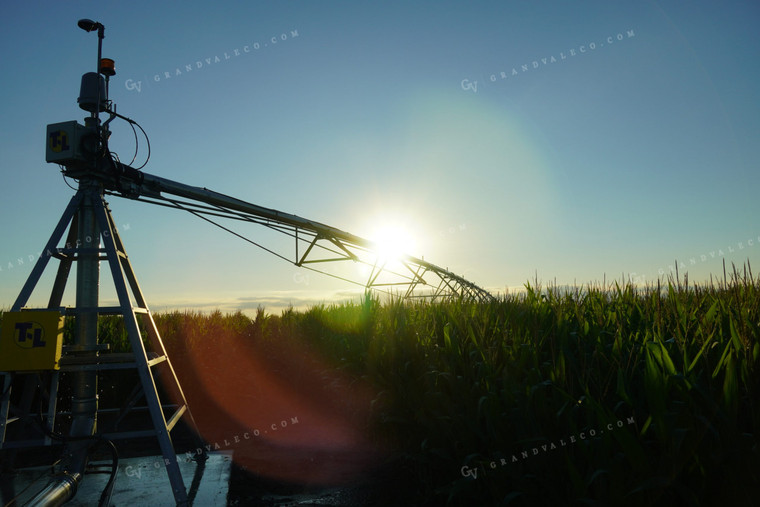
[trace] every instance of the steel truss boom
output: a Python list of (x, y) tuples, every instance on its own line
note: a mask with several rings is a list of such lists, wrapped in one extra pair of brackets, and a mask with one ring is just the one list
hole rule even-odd
[[(328, 225), (291, 214), (254, 204), (205, 188), (188, 185), (139, 171), (117, 162), (116, 179), (105, 178), (106, 187), (111, 194), (184, 210), (194, 214), (295, 265), (371, 289), (411, 298), (426, 298), (435, 299), (458, 298), (479, 301), (492, 300), (491, 294), (465, 278), (424, 260), (405, 254), (393, 259), (384, 259), (376, 243)], [(257, 224), (294, 238), (295, 252), (292, 257), (274, 251), (208, 218), (217, 217)], [(362, 282), (317, 269), (320, 264), (348, 260), (365, 265), (369, 273)]]

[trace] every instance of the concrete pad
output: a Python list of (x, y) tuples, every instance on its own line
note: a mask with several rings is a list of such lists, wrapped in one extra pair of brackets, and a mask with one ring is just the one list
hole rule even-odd
[[(132, 506), (149, 505), (153, 507), (176, 505), (174, 499), (162, 456), (143, 457), (120, 459), (110, 505), (115, 506)], [(232, 460), (232, 451), (208, 453), (209, 459), (202, 465), (183, 455), (178, 456), (182, 476), (189, 495), (194, 495), (193, 504), (199, 506), (226, 506), (227, 500)], [(88, 471), (101, 471), (107, 473), (88, 473), (80, 484), (77, 493), (67, 506), (97, 506), (102, 492), (108, 482), (111, 465), (110, 461), (99, 461), (89, 463)], [(42, 489), (51, 479), (51, 467), (37, 467), (19, 470), (14, 482), (18, 505), (22, 505)]]

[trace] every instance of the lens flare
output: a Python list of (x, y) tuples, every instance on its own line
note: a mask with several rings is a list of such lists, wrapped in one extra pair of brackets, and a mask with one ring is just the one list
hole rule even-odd
[(375, 396), (371, 389), (359, 386), (344, 375), (337, 373), (301, 340), (280, 334), (276, 339), (258, 340), (222, 325), (203, 328), (185, 325), (171, 353), (182, 386), (207, 450), (232, 450), (234, 461), (253, 473), (273, 479), (296, 483), (330, 485), (351, 482), (376, 463), (380, 456), (368, 437), (371, 403)]

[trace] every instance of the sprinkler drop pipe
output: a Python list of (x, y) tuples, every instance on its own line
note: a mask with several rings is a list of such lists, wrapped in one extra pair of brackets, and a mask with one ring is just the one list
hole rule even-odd
[(81, 480), (81, 475), (77, 474), (68, 474), (64, 473), (56, 476), (48, 485), (25, 504), (25, 507), (56, 507), (62, 505), (75, 495), (78, 485)]

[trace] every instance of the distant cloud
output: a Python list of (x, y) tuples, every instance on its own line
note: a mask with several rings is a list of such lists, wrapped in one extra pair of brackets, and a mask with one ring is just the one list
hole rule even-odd
[(268, 314), (278, 314), (291, 307), (296, 310), (306, 310), (314, 306), (322, 304), (336, 304), (351, 301), (358, 301), (364, 293), (360, 290), (351, 291), (345, 290), (328, 292), (306, 291), (295, 291), (275, 291), (257, 295), (232, 298), (206, 298), (201, 296), (185, 299), (178, 298), (169, 303), (161, 301), (154, 301), (150, 306), (153, 312), (164, 312), (189, 310), (193, 311), (210, 312), (218, 310), (224, 313), (232, 313), (240, 311), (246, 314), (253, 314), (261, 306)]

